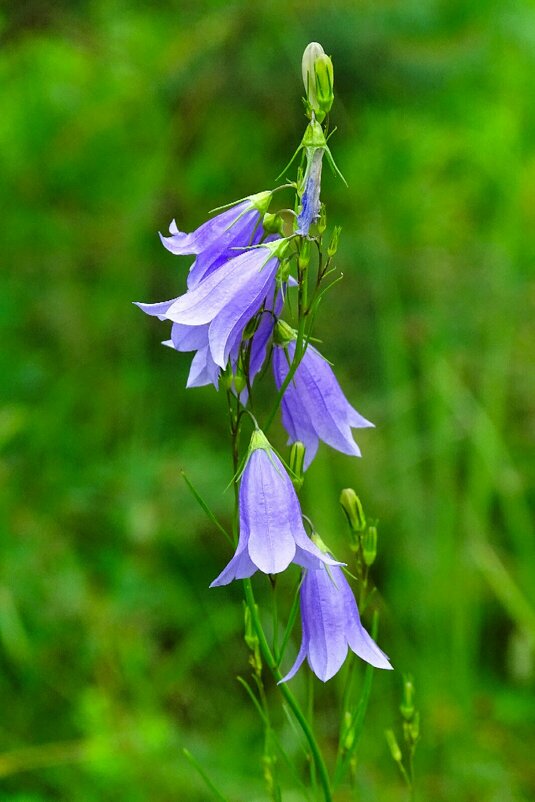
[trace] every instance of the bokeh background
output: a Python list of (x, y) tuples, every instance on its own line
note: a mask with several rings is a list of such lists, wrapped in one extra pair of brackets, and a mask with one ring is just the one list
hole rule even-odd
[[(402, 670), (414, 673), (423, 731), (415, 768), (420, 799), (454, 802), (528, 802), (535, 798), (534, 735), (535, 543), (529, 508), (528, 459), (535, 426), (528, 410), (535, 391), (529, 331), (535, 249), (535, 13), (532, 3), (458, 0), (339, 2), (179, 2), (23, 0), (0, 9), (0, 261), (0, 384), (0, 553), (0, 798), (14, 802), (68, 801), (199, 802), (211, 796), (180, 750), (188, 747), (224, 794), (235, 802), (268, 800), (261, 778), (262, 727), (235, 676), (248, 674), (239, 588), (207, 589), (229, 557), (228, 547), (197, 507), (179, 474), (182, 467), (225, 522), (231, 511), (224, 399), (210, 388), (184, 391), (189, 360), (158, 345), (167, 332), (129, 303), (173, 297), (183, 290), (188, 261), (166, 253), (156, 236), (174, 216), (189, 231), (215, 206), (271, 186), (303, 134), (299, 59), (308, 40), (319, 40), (334, 60), (337, 95), (332, 117), (339, 130), (330, 142), (350, 190), (326, 171), (323, 192), (332, 222), (344, 226), (337, 264), (346, 276), (326, 301), (317, 330), (351, 400), (378, 428), (358, 435), (365, 457), (359, 462), (322, 449), (307, 478), (303, 502), (325, 539), (344, 550), (345, 531), (337, 500), (340, 488), (351, 485), (361, 494), (368, 516), (380, 518), (380, 554), (374, 573), (385, 601), (379, 640), (399, 671), (377, 675), (358, 763), (357, 799), (394, 802), (407, 798), (384, 740), (383, 728), (398, 725)], [(333, 750), (341, 679), (320, 689), (318, 723), (328, 753)], [(292, 750), (296, 739), (282, 713), (275, 720)]]

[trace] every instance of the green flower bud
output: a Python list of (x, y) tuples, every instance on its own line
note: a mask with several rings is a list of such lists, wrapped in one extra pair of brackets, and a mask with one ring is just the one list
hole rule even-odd
[(307, 101), (310, 109), (317, 113), (320, 109), (316, 93), (316, 78), (314, 66), (316, 61), (320, 56), (325, 55), (323, 48), (318, 42), (310, 42), (307, 46), (303, 54), (302, 61), (302, 75)]
[(362, 532), (366, 526), (366, 522), (362, 506), (358, 497), (352, 488), (346, 488), (341, 491), (339, 501), (346, 515), (350, 527), (353, 532)]
[(341, 227), (337, 226), (333, 229), (333, 233), (327, 251), (329, 257), (333, 257), (336, 253), (338, 248), (339, 238), (341, 231)]
[(310, 250), (311, 242), (307, 239), (302, 239), (298, 259), (298, 266), (301, 271), (305, 270), (308, 266), (310, 261)]
[(283, 219), (280, 214), (276, 213), (268, 213), (264, 215), (262, 224), (265, 231), (269, 234), (279, 234), (280, 236), (284, 236), (284, 223)]
[(262, 216), (266, 213), (271, 201), (272, 195), (272, 191), (264, 191), (248, 197), (252, 207), (256, 209)]
[(314, 68), (316, 83), (316, 96), (318, 106), (324, 116), (329, 113), (333, 103), (334, 97), (334, 81), (332, 60), (325, 53), (318, 55), (314, 63)]
[(240, 355), (240, 357), (237, 364), (234, 376), (234, 386), (237, 394), (239, 395), (245, 388), (247, 384), (245, 372), (243, 368), (242, 360)]
[(355, 734), (353, 726), (353, 722), (351, 714), (348, 710), (344, 714), (344, 727), (345, 733), (343, 741), (343, 746), (346, 751), (351, 750), (354, 742)]
[(400, 710), (401, 714), (406, 721), (410, 721), (413, 717), (415, 712), (414, 697), (415, 690), (412, 676), (408, 674), (403, 676), (403, 685), (402, 702), (400, 706)]
[(306, 103), (309, 117), (313, 113), (320, 122), (324, 119), (332, 105), (334, 97), (334, 82), (332, 61), (325, 53), (321, 45), (316, 42), (311, 42), (304, 51), (302, 62), (302, 73), (304, 86), (306, 94)]
[(377, 553), (377, 530), (375, 526), (369, 526), (362, 537), (362, 551), (365, 564), (369, 567), (374, 563)]
[(329, 553), (330, 551), (317, 532), (312, 532), (311, 539), (318, 548), (322, 553)]
[(297, 339), (297, 331), (283, 320), (279, 319), (274, 330), (274, 341), (276, 345), (284, 345)]
[(393, 730), (390, 729), (385, 731), (385, 735), (391, 754), (393, 758), (396, 763), (402, 763), (402, 753)]
[(234, 378), (231, 365), (229, 361), (224, 371), (221, 371), (220, 376), (219, 382), (221, 387), (226, 390), (231, 390)]
[(318, 231), (321, 236), (326, 229), (327, 225), (327, 221), (326, 210), (325, 204), (322, 203), (320, 209), (320, 216), (317, 225)]
[(258, 647), (259, 642), (258, 637), (254, 628), (249, 607), (244, 603), (244, 615), (245, 633), (244, 638), (247, 645), (254, 652)]
[(290, 453), (289, 466), (292, 473), (292, 481), (296, 490), (300, 490), (304, 481), (304, 469), (303, 469), (305, 453), (305, 446), (301, 441), (297, 441), (291, 446)]

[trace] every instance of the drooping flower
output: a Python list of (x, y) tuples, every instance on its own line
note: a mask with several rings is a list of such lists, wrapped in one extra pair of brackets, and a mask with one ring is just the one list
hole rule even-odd
[[(249, 322), (275, 294), (277, 269), (289, 242), (284, 239), (277, 239), (246, 251), (228, 261), (201, 281), (196, 287), (177, 298), (154, 304), (135, 303), (146, 313), (173, 322), (170, 345), (180, 351), (203, 350), (203, 355), (197, 354), (196, 358), (202, 377), (217, 384), (217, 369), (225, 368), (232, 353), (236, 355), (244, 330)], [(198, 378), (190, 375), (188, 386), (198, 385)], [(261, 329), (264, 337), (267, 324)]]
[(237, 255), (236, 249), (258, 244), (264, 234), (261, 222), (271, 200), (272, 192), (266, 191), (248, 197), (205, 222), (193, 232), (188, 234), (178, 230), (175, 220), (170, 223), (170, 236), (166, 237), (159, 235), (163, 244), (172, 254), (197, 256), (189, 272), (187, 283), (189, 289), (194, 289), (205, 278), (230, 259)]
[(294, 676), (306, 658), (311, 669), (324, 683), (336, 674), (346, 659), (348, 648), (365, 661), (377, 668), (392, 669), (388, 657), (384, 654), (361, 624), (359, 613), (355, 598), (342, 570), (337, 566), (326, 568), (322, 566), (316, 570), (306, 570), (300, 589), (300, 604), (302, 624), (302, 643), (296, 659), (291, 669), (281, 682), (286, 682)]
[[(349, 403), (343, 393), (329, 364), (315, 348), (309, 345), (291, 381), (284, 394), (281, 405), (283, 424), (289, 436), (289, 442), (302, 441), (306, 447), (305, 470), (310, 465), (317, 451), (320, 439), (333, 448), (349, 455), (360, 456), (361, 452), (353, 437), (351, 429), (373, 427), (373, 424), (360, 415)], [(275, 346), (273, 356), (273, 367), (276, 386), (280, 388), (286, 377), (295, 352), (295, 341), (290, 341), (284, 346)]]
[(340, 564), (321, 551), (308, 537), (303, 526), (301, 511), (295, 490), (283, 465), (260, 430), (256, 430), (252, 435), (248, 458), (242, 475), (239, 493), (239, 509), (240, 527), (239, 542), (234, 556), (220, 575), (211, 583), (211, 587), (229, 584), (232, 580), (250, 577), (258, 570), (268, 574), (275, 574), (283, 571), (293, 562), (304, 567), (315, 569), (324, 564), (335, 566)]

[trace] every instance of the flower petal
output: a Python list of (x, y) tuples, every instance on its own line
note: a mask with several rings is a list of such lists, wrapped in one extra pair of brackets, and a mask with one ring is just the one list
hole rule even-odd
[(294, 557), (296, 548), (292, 530), (292, 515), (288, 505), (289, 489), (295, 494), (289, 478), (280, 462), (274, 453), (268, 454), (263, 448), (252, 451), (242, 476), (239, 498), (240, 506), (240, 527), (245, 526), (249, 534), (248, 551), (252, 560), (261, 571), (268, 574), (278, 573), (286, 569)]
[(245, 200), (240, 203), (224, 211), (220, 214), (208, 220), (191, 233), (180, 232), (173, 219), (170, 228), (171, 237), (165, 237), (160, 234), (161, 243), (171, 252), (178, 255), (198, 254), (210, 247), (214, 241), (222, 238), (229, 227), (233, 225), (242, 213), (250, 208), (250, 200)]
[(269, 257), (264, 248), (258, 248), (244, 253), (227, 262), (216, 271), (207, 277), (194, 289), (179, 297), (171, 307), (167, 310), (166, 317), (174, 322), (193, 325), (200, 325), (211, 322), (243, 289), (248, 283), (260, 270)]
[(307, 623), (308, 641), (308, 661), (313, 672), (324, 682), (336, 674), (346, 659), (348, 647), (345, 632), (343, 597), (336, 583), (341, 573), (340, 568), (331, 568), (332, 578), (324, 567), (319, 570), (306, 572), (301, 589), (301, 613)]

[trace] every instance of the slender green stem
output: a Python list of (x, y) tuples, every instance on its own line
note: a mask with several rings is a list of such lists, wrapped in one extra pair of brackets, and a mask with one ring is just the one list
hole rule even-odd
[[(285, 682), (278, 686), (285, 700), (295, 717), (309, 745), (323, 791), (325, 802), (332, 802), (332, 797), (328, 772), (313, 732), (295, 697), (289, 689)], [(250, 612), (252, 621), (259, 640), (259, 645), (265, 661), (277, 682), (281, 680), (282, 676), (269, 646), (256, 608), (251, 579), (243, 579), (245, 596)]]

